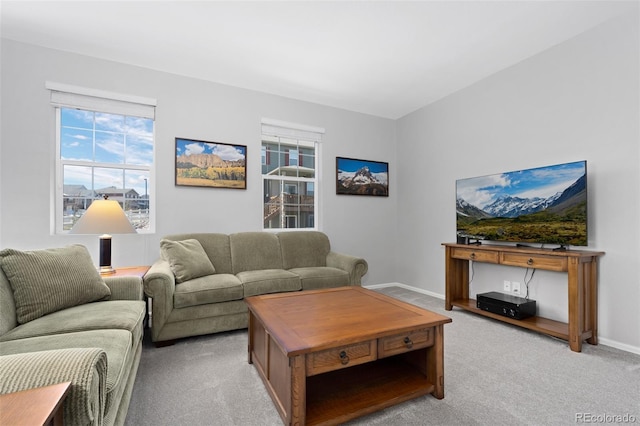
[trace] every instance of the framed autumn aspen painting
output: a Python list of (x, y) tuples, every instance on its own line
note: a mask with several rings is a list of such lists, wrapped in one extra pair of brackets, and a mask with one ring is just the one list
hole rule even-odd
[(246, 189), (246, 157), (247, 147), (243, 145), (237, 145), (180, 138), (175, 138), (176, 147), (175, 168), (175, 185), (180, 186), (188, 186), (222, 188)]

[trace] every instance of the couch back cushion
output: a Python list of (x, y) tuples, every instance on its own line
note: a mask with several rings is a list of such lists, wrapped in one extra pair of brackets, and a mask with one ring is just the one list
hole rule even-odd
[(230, 246), (229, 236), (225, 234), (215, 233), (190, 233), (186, 234), (171, 234), (162, 238), (175, 241), (182, 241), (192, 239), (198, 240), (211, 262), (216, 273), (232, 273), (231, 253)]
[(110, 289), (105, 283), (93, 264), (90, 254), (84, 246), (76, 244), (64, 247), (30, 251), (21, 251), (13, 249), (5, 249), (0, 252), (0, 265), (12, 288), (15, 302), (18, 323), (22, 324), (56, 311), (91, 302), (108, 299), (111, 294)]
[(17, 320), (15, 303), (12, 289), (8, 280), (1, 268), (0, 269), (0, 336), (3, 335), (14, 328), (18, 325)]
[(326, 234), (316, 231), (293, 231), (291, 232), (282, 232), (277, 234), (279, 239), (282, 252), (283, 263), (284, 269), (300, 268), (305, 267), (321, 267), (326, 266), (326, 262), (327, 256), (330, 250), (330, 243)]
[(234, 274), (245, 271), (249, 271), (267, 269), (283, 269), (282, 255), (279, 240), (277, 235), (269, 232), (243, 232), (230, 235), (231, 256)]
[(162, 257), (169, 262), (171, 269), (175, 276), (177, 283), (181, 283), (192, 279), (214, 274), (216, 271), (198, 239), (189, 239), (176, 241), (174, 240), (162, 239), (160, 243)]

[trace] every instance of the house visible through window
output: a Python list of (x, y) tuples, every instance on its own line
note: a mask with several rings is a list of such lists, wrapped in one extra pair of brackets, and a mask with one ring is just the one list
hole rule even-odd
[(129, 105), (125, 102), (71, 92), (52, 90), (52, 104), (56, 107), (57, 151), (57, 169), (55, 213), (56, 232), (69, 231), (94, 200), (106, 197), (119, 202), (133, 226), (139, 231), (149, 231), (153, 229), (153, 201), (152, 197), (154, 154), (154, 119), (148, 109), (143, 108), (138, 113), (137, 104)]
[(318, 209), (318, 202), (315, 189), (319, 183), (317, 174), (319, 157), (318, 153), (323, 129), (309, 127), (263, 119), (262, 128), (262, 165), (264, 209), (263, 214), (263, 229), (306, 228), (317, 228), (316, 220)]

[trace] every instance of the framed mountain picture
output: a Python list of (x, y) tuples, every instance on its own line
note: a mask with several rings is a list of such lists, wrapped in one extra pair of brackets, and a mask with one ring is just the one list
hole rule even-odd
[(384, 162), (373, 161), (340, 157), (336, 157), (336, 194), (347, 195), (389, 196), (389, 167), (388, 163)]
[(247, 147), (243, 145), (237, 145), (215, 142), (210, 142), (180, 138), (175, 138), (176, 153), (175, 151), (175, 186), (188, 186), (222, 188), (246, 189), (246, 159)]

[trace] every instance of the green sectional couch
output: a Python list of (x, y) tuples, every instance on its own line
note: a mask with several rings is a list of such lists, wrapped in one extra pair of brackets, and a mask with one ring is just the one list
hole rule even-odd
[(0, 357), (0, 394), (4, 394), (68, 381), (72, 382), (70, 392), (63, 405), (64, 423), (75, 426), (88, 425), (124, 425), (141, 353), (145, 311), (140, 277), (123, 277), (101, 278), (91, 260), (89, 253), (81, 245), (64, 248), (25, 252), (8, 249), (0, 251)]
[(232, 234), (206, 233), (179, 234), (166, 236), (161, 242), (161, 258), (154, 263), (144, 278), (144, 291), (152, 301), (152, 315), (151, 326), (152, 340), (159, 346), (179, 338), (244, 328), (248, 327), (248, 311), (243, 297), (263, 294), (354, 285), (361, 285), (361, 278), (368, 270), (367, 262), (363, 258), (332, 252), (327, 234), (315, 231), (273, 232), (245, 232)]

